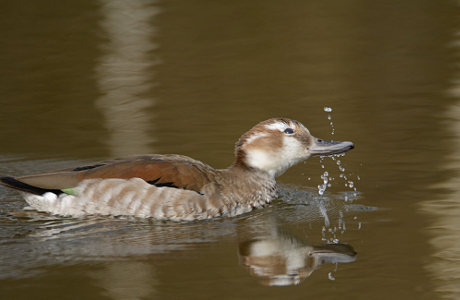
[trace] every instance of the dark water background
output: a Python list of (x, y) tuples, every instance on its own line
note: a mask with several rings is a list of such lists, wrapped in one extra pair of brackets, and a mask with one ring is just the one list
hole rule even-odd
[[(356, 149), (340, 159), (342, 172), (336, 160), (313, 158), (289, 170), (280, 179), (281, 197), (267, 208), (237, 218), (187, 223), (160, 223), (149, 220), (90, 217), (78, 220), (35, 213), (20, 216), (25, 204), (18, 193), (0, 187), (0, 299), (308, 299), (459, 299), (460, 293), (460, 85), (459, 59), (460, 33), (459, 10), (457, 1), (106, 1), (93, 1), (5, 1), (0, 4), (0, 174), (19, 175), (73, 166), (105, 158), (142, 153), (182, 153), (222, 169), (232, 163), (234, 143), (241, 134), (260, 121), (280, 115), (306, 123), (313, 135), (327, 139), (355, 141)], [(332, 186), (320, 197), (318, 187), (326, 170)], [(314, 247), (333, 249), (334, 256), (320, 258), (311, 253)], [(251, 257), (255, 248), (274, 250), (263, 257)], [(351, 247), (359, 254), (353, 260)]]

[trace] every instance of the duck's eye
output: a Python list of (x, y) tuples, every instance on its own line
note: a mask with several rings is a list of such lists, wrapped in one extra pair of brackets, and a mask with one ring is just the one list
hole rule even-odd
[(293, 134), (294, 132), (295, 131), (291, 128), (286, 128), (284, 131), (285, 134)]

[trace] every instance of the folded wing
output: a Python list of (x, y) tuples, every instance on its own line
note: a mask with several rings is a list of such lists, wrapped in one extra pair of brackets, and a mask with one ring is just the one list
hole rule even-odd
[(126, 179), (138, 177), (153, 185), (190, 190), (200, 193), (203, 186), (210, 182), (210, 178), (214, 173), (214, 169), (203, 163), (181, 155), (146, 155), (144, 156), (138, 156), (122, 159), (117, 159), (84, 166), (47, 173), (18, 177), (0, 177), (0, 183), (15, 189), (35, 194), (42, 194), (48, 191), (55, 193), (60, 193), (62, 189), (66, 189), (76, 187), (82, 181), (87, 179), (106, 178), (115, 178)]

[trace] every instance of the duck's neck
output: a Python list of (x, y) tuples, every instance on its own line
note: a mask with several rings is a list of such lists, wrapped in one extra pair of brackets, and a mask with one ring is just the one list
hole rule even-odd
[(234, 164), (230, 166), (227, 170), (231, 173), (235, 181), (238, 185), (248, 187), (253, 191), (262, 190), (268, 190), (272, 191), (276, 190), (276, 184), (275, 177), (271, 174), (263, 170), (248, 166), (248, 165), (241, 161), (236, 160)]
[(221, 170), (220, 177), (222, 181), (221, 188), (221, 195), (225, 195), (225, 202), (229, 207), (233, 207), (234, 205), (249, 208), (251, 209), (265, 205), (277, 197), (276, 182), (274, 177), (265, 172), (247, 168), (244, 165), (234, 164), (226, 169)]
[(263, 170), (252, 167), (248, 165), (245, 161), (245, 160), (238, 156), (234, 163), (226, 169), (233, 173), (238, 174), (243, 176), (243, 178), (248, 176), (261, 178), (263, 180), (275, 180), (275, 176), (272, 174)]
[(297, 162), (295, 161), (290, 161), (280, 156), (279, 153), (274, 153), (260, 149), (245, 149), (237, 146), (235, 153), (236, 157), (233, 167), (250, 170), (253, 172), (259, 172), (265, 173), (274, 178), (282, 174), (291, 166)]

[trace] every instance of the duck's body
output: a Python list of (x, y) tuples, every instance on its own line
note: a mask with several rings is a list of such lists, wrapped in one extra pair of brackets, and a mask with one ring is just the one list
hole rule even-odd
[[(204, 219), (221, 216), (233, 216), (250, 211), (267, 203), (276, 196), (275, 179), (262, 172), (253, 173), (239, 167), (217, 170), (203, 163), (184, 156), (176, 155), (146, 155), (120, 160), (110, 161), (96, 164), (94, 168), (87, 166), (74, 170), (23, 177), (16, 180), (34, 185), (45, 180), (53, 184), (47, 187), (50, 191), (38, 191), (39, 195), (25, 192), (25, 198), (30, 206), (40, 211), (45, 211), (60, 215), (81, 216), (89, 214), (110, 215), (129, 215), (139, 217), (151, 217), (157, 219), (186, 220)], [(64, 187), (75, 186), (72, 190)], [(11, 183), (15, 179), (9, 179)]]
[(102, 215), (122, 215), (160, 219), (181, 220), (190, 220), (205, 219), (221, 216), (233, 216), (251, 211), (268, 203), (276, 197), (276, 186), (275, 177), (281, 174), (292, 165), (313, 155), (327, 155), (345, 152), (353, 148), (352, 142), (326, 142), (312, 137), (307, 129), (299, 122), (287, 119), (271, 119), (258, 124), (240, 138), (236, 146), (236, 162), (227, 169), (215, 169), (199, 161), (180, 155), (147, 155), (102, 162), (97, 164), (49, 173), (19, 177), (0, 177), (0, 183), (24, 192), (26, 201), (34, 209), (67, 216)]

